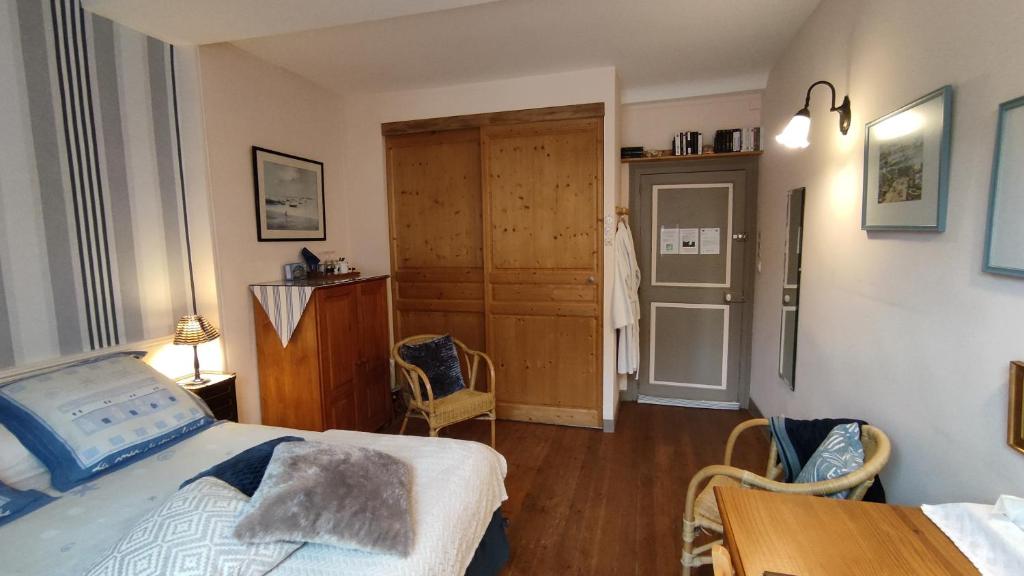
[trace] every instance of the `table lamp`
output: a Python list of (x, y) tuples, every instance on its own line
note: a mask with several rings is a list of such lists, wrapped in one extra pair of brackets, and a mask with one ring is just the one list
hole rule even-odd
[(207, 343), (216, 339), (220, 336), (219, 331), (202, 316), (193, 314), (182, 316), (177, 323), (173, 343), (177, 345), (192, 345), (194, 353), (194, 378), (187, 384), (196, 385), (208, 383), (210, 380), (201, 378), (197, 348), (199, 344)]

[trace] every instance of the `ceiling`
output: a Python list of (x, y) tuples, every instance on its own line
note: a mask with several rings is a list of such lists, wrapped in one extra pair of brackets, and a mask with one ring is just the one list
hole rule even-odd
[(174, 44), (203, 44), (229, 41), (358, 23), (492, 2), (496, 0), (172, 0), (81, 0), (85, 9), (123, 24), (141, 32)]
[[(484, 2), (469, 0), (226, 0), (207, 2), (200, 0), (85, 0), (86, 7), (137, 29), (167, 40), (191, 43), (230, 41), (244, 50), (294, 72), (339, 94), (382, 92), (433, 87), (606, 66), (617, 68), (624, 103), (761, 89), (776, 59), (820, 0), (501, 0)], [(282, 7), (303, 7), (293, 15)]]

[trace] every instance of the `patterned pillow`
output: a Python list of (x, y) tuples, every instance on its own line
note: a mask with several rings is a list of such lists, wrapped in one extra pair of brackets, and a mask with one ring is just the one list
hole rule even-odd
[(165, 575), (186, 576), (261, 576), (269, 572), (300, 547), (301, 543), (281, 542), (258, 544), (243, 544), (232, 536), (239, 512), (250, 499), (219, 479), (205, 477), (179, 491), (167, 502), (140, 522), (102, 559), (88, 572), (87, 576), (158, 576)]
[[(798, 475), (795, 482), (800, 483), (808, 483), (834, 479), (850, 473), (862, 467), (864, 463), (864, 451), (860, 436), (860, 428), (857, 422), (839, 425), (832, 429), (810, 458)], [(831, 498), (844, 499), (849, 495), (849, 490), (827, 496)]]
[(7, 524), (51, 502), (54, 498), (42, 492), (35, 490), (16, 490), (0, 482), (0, 526)]
[(261, 483), (276, 446), (284, 442), (301, 442), (305, 439), (295, 436), (285, 436), (259, 444), (246, 450), (200, 473), (181, 484), (180, 489), (202, 478), (211, 476), (219, 479), (251, 498)]
[[(465, 388), (465, 385), (457, 352), (452, 337), (448, 334), (435, 339), (420, 343), (403, 345), (399, 351), (403, 360), (420, 368), (427, 375), (435, 399), (442, 398)], [(422, 397), (426, 399), (426, 389), (422, 387)]]
[(50, 470), (53, 488), (66, 491), (94, 477), (168, 446), (210, 426), (215, 421), (203, 402), (131, 354), (113, 354), (9, 382), (0, 386), (0, 421)]

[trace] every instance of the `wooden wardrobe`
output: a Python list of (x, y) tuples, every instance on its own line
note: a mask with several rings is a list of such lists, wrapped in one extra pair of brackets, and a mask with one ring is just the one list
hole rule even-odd
[(603, 104), (584, 105), (383, 124), (387, 153), (395, 340), (419, 333), (451, 333), (472, 348), (488, 351), (496, 363), (499, 418), (593, 427), (601, 427), (602, 377)]

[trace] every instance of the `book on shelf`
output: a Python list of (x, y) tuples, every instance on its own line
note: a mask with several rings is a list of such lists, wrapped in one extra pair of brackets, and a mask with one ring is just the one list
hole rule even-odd
[(627, 158), (642, 158), (644, 155), (644, 146), (633, 146), (631, 147), (622, 147), (620, 150), (620, 158), (626, 159)]
[[(750, 128), (736, 128), (717, 130), (709, 147), (714, 153), (728, 153), (761, 151), (761, 130), (759, 126)], [(704, 151), (703, 133), (696, 131), (684, 131), (676, 133), (672, 138), (671, 155), (678, 156), (701, 155)], [(623, 154), (627, 154), (624, 147)]]

